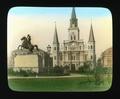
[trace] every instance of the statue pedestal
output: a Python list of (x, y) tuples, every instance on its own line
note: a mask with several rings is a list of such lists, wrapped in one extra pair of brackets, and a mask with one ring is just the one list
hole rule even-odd
[(17, 55), (14, 59), (14, 68), (19, 68), (30, 69), (34, 69), (32, 68), (36, 69), (34, 68), (38, 69), (39, 67), (39, 56), (37, 55)]
[(33, 53), (29, 53), (29, 51), (27, 50), (17, 50), (13, 52), (14, 57), (13, 59), (14, 63), (13, 64), (14, 68), (13, 66), (14, 71), (19, 71), (20, 69), (25, 70), (31, 70), (33, 72), (39, 73), (40, 69), (42, 69), (43, 65), (43, 61), (42, 54), (41, 54), (38, 52)]

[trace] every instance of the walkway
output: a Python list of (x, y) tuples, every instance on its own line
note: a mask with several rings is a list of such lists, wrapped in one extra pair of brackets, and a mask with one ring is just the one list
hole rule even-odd
[[(8, 79), (27, 79), (40, 78), (65, 78), (78, 77), (87, 77), (87, 75), (76, 74), (72, 74), (68, 76), (42, 76), (30, 77), (20, 77), (16, 76), (18, 77), (14, 76), (8, 76)], [(89, 77), (91, 76), (90, 74)]]

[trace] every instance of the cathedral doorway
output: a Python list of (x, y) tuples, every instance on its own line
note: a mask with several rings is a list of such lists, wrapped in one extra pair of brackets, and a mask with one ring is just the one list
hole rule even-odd
[(71, 72), (74, 72), (75, 70), (75, 64), (71, 64)]

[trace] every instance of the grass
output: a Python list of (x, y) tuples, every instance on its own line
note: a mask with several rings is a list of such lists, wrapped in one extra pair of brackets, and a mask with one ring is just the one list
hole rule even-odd
[(112, 81), (110, 80), (112, 79), (105, 79), (104, 83), (100, 84), (102, 85), (97, 85), (96, 86), (95, 81), (93, 77), (90, 77), (90, 81), (88, 81), (88, 77), (72, 77), (74, 78), (70, 77), (72, 78), (33, 78), (35, 79), (31, 78), (25, 79), (26, 78), (20, 79), (10, 79), (8, 80), (8, 84), (11, 90), (12, 89), (14, 91), (31, 92), (44, 92), (42, 91), (46, 92), (50, 91), (55, 92), (72, 92), (70, 91), (75, 92), (89, 92), (94, 91), (92, 92), (100, 91), (104, 91), (108, 90), (111, 86)]

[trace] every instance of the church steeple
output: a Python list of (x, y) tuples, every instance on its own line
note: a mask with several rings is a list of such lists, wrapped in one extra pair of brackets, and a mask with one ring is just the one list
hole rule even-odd
[(79, 40), (80, 36), (79, 33), (78, 20), (76, 17), (75, 8), (73, 6), (72, 11), (70, 21), (70, 27), (68, 29), (69, 33), (68, 38), (70, 40)]
[(90, 33), (89, 37), (89, 41), (87, 42), (95, 42), (93, 30), (92, 23), (91, 24)]
[(73, 6), (72, 10), (70, 22), (70, 27), (78, 27), (77, 18), (76, 17), (75, 8)]
[(59, 66), (59, 44), (57, 32), (56, 23), (55, 24), (55, 29), (53, 41), (53, 66), (57, 66), (55, 65)]
[(89, 36), (88, 45), (88, 51), (89, 55), (88, 53), (88, 58), (91, 62), (92, 64), (91, 69), (94, 69), (96, 65), (96, 57), (95, 44), (95, 40), (93, 31), (92, 22), (91, 23), (90, 32)]
[(73, 6), (72, 10), (71, 19), (77, 18), (76, 17), (75, 8)]
[(55, 30), (54, 35), (53, 44), (59, 44), (58, 36), (57, 33), (56, 22), (55, 23)]

